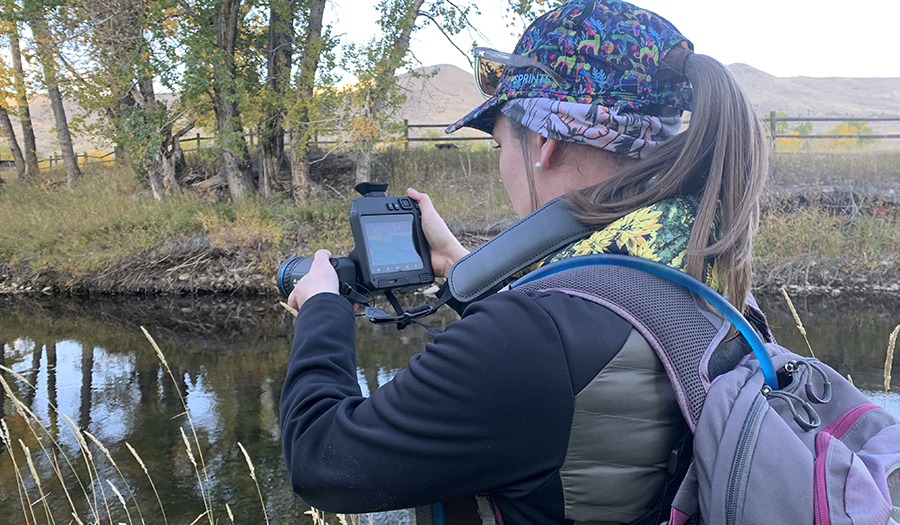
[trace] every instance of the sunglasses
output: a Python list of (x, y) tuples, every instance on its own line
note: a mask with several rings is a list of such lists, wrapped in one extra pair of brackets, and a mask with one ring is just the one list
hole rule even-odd
[(536, 68), (547, 74), (557, 85), (564, 89), (569, 89), (571, 84), (547, 66), (531, 58), (483, 47), (475, 47), (474, 52), (475, 63), (474, 61), (476, 85), (484, 97), (489, 98), (495, 94), (504, 70), (508, 66), (523, 68)]

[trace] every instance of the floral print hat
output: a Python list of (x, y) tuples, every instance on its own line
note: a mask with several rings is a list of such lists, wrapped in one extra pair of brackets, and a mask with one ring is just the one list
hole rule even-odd
[[(661, 141), (675, 135), (680, 129), (682, 112), (691, 108), (692, 90), (684, 76), (684, 63), (694, 46), (670, 22), (656, 14), (619, 0), (572, 0), (536, 19), (520, 39), (512, 54), (538, 61), (542, 68), (520, 66), (516, 60), (503, 69), (494, 92), (486, 101), (446, 130), (448, 134), (466, 126), (490, 133), (498, 111), (547, 138), (588, 144), (639, 159)], [(564, 87), (553, 77), (561, 77), (568, 86)], [(543, 73), (549, 68), (555, 75)]]

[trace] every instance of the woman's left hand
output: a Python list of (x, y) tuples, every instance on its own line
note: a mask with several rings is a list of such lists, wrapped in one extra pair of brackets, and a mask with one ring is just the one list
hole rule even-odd
[(331, 252), (323, 249), (316, 252), (309, 271), (297, 284), (289, 296), (287, 304), (291, 307), (299, 311), (303, 304), (311, 297), (319, 293), (330, 293), (339, 294), (339, 282), (338, 277), (330, 262)]

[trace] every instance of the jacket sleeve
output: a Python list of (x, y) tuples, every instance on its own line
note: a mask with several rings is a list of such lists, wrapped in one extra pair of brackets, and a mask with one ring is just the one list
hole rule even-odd
[(329, 512), (357, 513), (411, 507), (488, 491), (512, 498), (530, 493), (555, 475), (565, 455), (573, 408), (573, 392), (562, 341), (552, 317), (524, 293), (502, 293), (469, 306), (462, 317), (410, 360), (409, 365), (370, 397), (362, 398), (356, 376), (353, 310), (346, 300), (334, 294), (319, 294), (306, 301), (299, 314), (280, 407), (283, 447), (292, 487), (307, 503)]

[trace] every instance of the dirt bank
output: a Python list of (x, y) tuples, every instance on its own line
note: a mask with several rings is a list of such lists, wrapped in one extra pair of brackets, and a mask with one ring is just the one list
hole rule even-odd
[[(83, 275), (66, 275), (47, 269), (34, 274), (25, 263), (17, 266), (0, 265), (0, 294), (90, 295), (95, 294), (187, 294), (220, 293), (239, 295), (278, 295), (274, 283), (274, 274), (279, 264), (295, 253), (305, 253), (302, 244), (285, 253), (261, 253), (257, 251), (225, 250), (212, 247), (203, 237), (196, 237), (159, 252), (136, 254), (124, 262), (108, 269)], [(862, 261), (852, 255), (840, 260), (828, 260), (818, 255), (810, 254), (772, 263), (755, 263), (753, 289), (766, 294), (784, 287), (793, 294), (838, 295), (843, 293), (900, 296), (900, 260), (896, 257), (873, 261)], [(489, 239), (511, 223), (509, 219), (492, 222), (470, 221), (451, 224), (451, 228), (467, 247), (473, 248)]]

